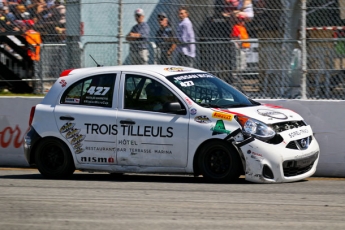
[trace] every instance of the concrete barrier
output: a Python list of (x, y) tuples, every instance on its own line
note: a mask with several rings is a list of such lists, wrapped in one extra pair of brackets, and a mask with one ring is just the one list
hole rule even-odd
[[(311, 125), (321, 149), (321, 153), (319, 162), (315, 176), (326, 176), (345, 177), (345, 141), (345, 116), (341, 113), (345, 107), (345, 101), (301, 100), (256, 100), (260, 102), (277, 105), (290, 109), (302, 115), (306, 122)], [(0, 166), (19, 166), (23, 167), (28, 166), (23, 155), (23, 137), (28, 128), (28, 123), (31, 107), (39, 103), (43, 99), (39, 97), (35, 98), (17, 97), (0, 97)]]

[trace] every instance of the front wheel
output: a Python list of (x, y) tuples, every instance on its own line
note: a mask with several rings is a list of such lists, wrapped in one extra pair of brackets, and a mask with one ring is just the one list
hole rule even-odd
[(199, 156), (198, 162), (201, 172), (206, 179), (212, 182), (231, 182), (239, 178), (241, 174), (241, 167), (242, 169), (241, 161), (239, 155), (235, 149), (231, 146), (221, 141), (214, 141), (207, 144), (203, 147)]
[(43, 176), (47, 178), (58, 179), (66, 178), (70, 176), (75, 172), (75, 168), (72, 156), (66, 144), (59, 140), (54, 138), (47, 138), (40, 142), (35, 152), (35, 158), (37, 167), (39, 171)]

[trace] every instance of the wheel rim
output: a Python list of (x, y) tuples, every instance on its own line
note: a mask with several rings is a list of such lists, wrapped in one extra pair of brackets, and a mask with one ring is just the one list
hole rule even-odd
[(205, 158), (204, 165), (205, 163), (205, 168), (208, 172), (210, 174), (215, 177), (220, 178), (225, 176), (229, 173), (231, 166), (231, 160), (230, 156), (227, 151), (221, 148), (213, 148), (208, 151)]
[(54, 144), (47, 144), (42, 150), (41, 161), (44, 168), (50, 171), (57, 171), (63, 166), (65, 158), (64, 157), (64, 153), (63, 151), (58, 145)]

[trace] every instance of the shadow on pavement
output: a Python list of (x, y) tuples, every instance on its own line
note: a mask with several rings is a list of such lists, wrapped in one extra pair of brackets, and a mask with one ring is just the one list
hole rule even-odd
[[(64, 180), (87, 181), (95, 181), (132, 182), (138, 182), (169, 183), (197, 183), (214, 184), (216, 183), (208, 182), (202, 177), (195, 177), (191, 175), (187, 175), (155, 174), (123, 174), (117, 175), (106, 173), (94, 173), (80, 172), (76, 171), (72, 176), (67, 179), (59, 179)], [(45, 179), (37, 170), (37, 173), (32, 173), (31, 169), (27, 174), (18, 174), (12, 173), (14, 174), (0, 175), (0, 179), (16, 179), (39, 180), (53, 180), (51, 179)], [(224, 184), (251, 184), (253, 183), (245, 181), (243, 176), (234, 182)]]

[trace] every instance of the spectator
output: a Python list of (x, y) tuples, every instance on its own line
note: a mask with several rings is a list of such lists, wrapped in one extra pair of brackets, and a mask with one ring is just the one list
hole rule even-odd
[(14, 22), (16, 19), (15, 15), (10, 11), (8, 6), (4, 6), (3, 8), (5, 17), (8, 18), (6, 19), (12, 22), (10, 23), (14, 23)]
[[(236, 21), (236, 23), (233, 27), (230, 36), (231, 38), (237, 40), (248, 40), (249, 38), (249, 36), (247, 30), (245, 26), (245, 18), (238, 18), (234, 21)], [(236, 61), (238, 65), (238, 69), (243, 70), (246, 68), (246, 52), (250, 47), (250, 43), (248, 42), (239, 41), (241, 42), (235, 42), (236, 48), (240, 50), (240, 55), (238, 60)]]
[[(181, 21), (178, 26), (177, 33), (178, 31), (178, 40), (180, 43), (177, 48), (178, 54), (177, 61), (178, 65), (184, 66), (193, 67), (194, 59), (196, 55), (196, 49), (195, 44), (190, 44), (195, 42), (195, 37), (192, 23), (189, 19), (188, 17), (189, 15), (187, 10), (184, 6), (179, 9), (179, 17)], [(188, 44), (182, 44), (184, 43), (190, 43)]]
[(223, 11), (223, 16), (228, 17), (230, 17), (231, 15), (235, 15), (233, 16), (244, 18), (249, 21), (250, 20), (254, 17), (254, 12), (253, 7), (252, 0), (225, 0), (225, 5), (226, 5), (224, 13)]
[(176, 44), (172, 43), (173, 39), (173, 35), (172, 28), (170, 27), (168, 19), (166, 14), (165, 13), (162, 13), (158, 14), (158, 19), (160, 27), (157, 31), (156, 36), (156, 42), (158, 51), (157, 54), (157, 64), (162, 64), (171, 65), (172, 63), (171, 56), (176, 47)]
[(137, 24), (133, 26), (130, 32), (126, 37), (126, 41), (130, 41), (130, 60), (131, 64), (142, 64), (147, 65), (148, 63), (149, 52), (148, 47), (149, 47), (148, 40), (150, 29), (148, 25), (144, 20), (144, 12), (142, 9), (138, 8), (135, 12), (135, 18), (137, 22)]
[(55, 4), (55, 0), (46, 0), (47, 8), (50, 8), (54, 6)]
[(44, 1), (42, 0), (31, 0), (31, 3), (26, 6), (27, 7), (27, 11), (31, 14), (30, 15), (36, 24), (38, 21), (39, 14), (42, 10), (43, 12), (43, 5), (45, 5)]
[(29, 11), (28, 13), (25, 6), (26, 5), (20, 4), (15, 8), (17, 9), (16, 13), (18, 14), (15, 14), (17, 20), (27, 20), (31, 19)]
[(28, 21), (26, 24), (26, 29), (27, 29), (24, 36), (25, 36), (26, 41), (29, 43), (30, 47), (28, 50), (28, 56), (30, 56), (33, 61), (39, 61), (40, 59), (40, 46), (42, 42), (40, 33), (34, 30), (33, 27), (34, 23), (32, 20), (28, 20)]
[(0, 11), (0, 28), (1, 32), (8, 32), (15, 31), (19, 31), (19, 28), (14, 25), (13, 22), (14, 16), (13, 14), (9, 12), (9, 8), (6, 6), (4, 6)]

